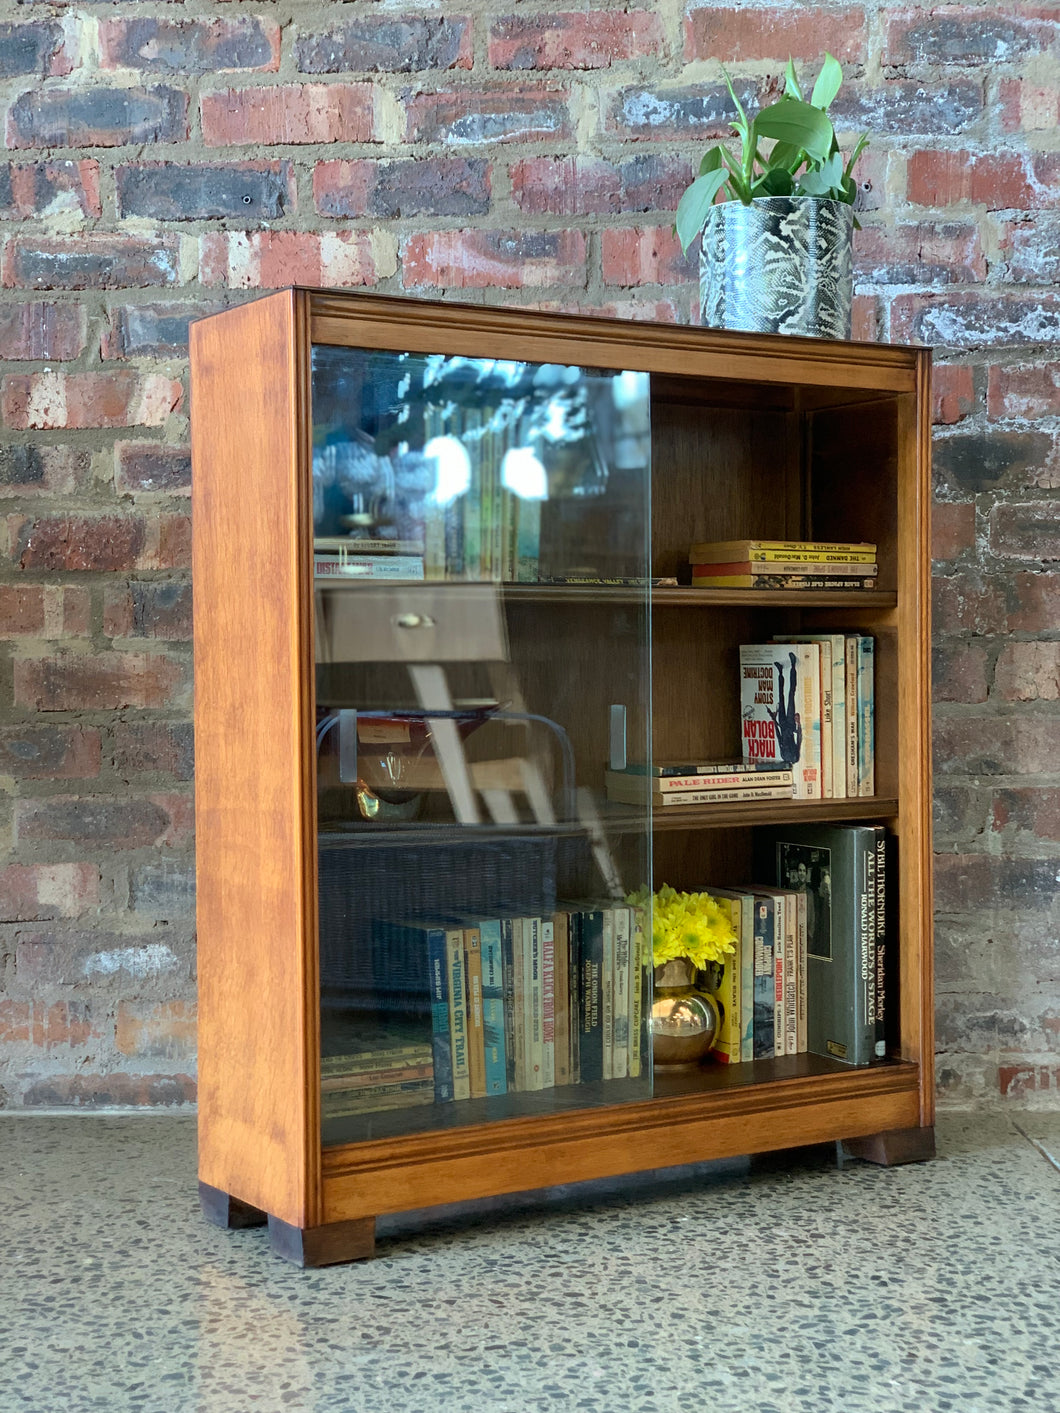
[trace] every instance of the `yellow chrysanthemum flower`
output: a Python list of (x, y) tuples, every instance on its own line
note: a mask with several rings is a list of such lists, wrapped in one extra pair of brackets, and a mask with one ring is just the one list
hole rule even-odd
[(723, 911), (718, 901), (706, 892), (681, 892), (663, 884), (653, 895), (645, 888), (630, 896), (627, 901), (635, 906), (652, 909), (652, 953), (654, 966), (686, 956), (699, 971), (712, 962), (720, 963), (735, 952), (737, 938), (728, 913)]

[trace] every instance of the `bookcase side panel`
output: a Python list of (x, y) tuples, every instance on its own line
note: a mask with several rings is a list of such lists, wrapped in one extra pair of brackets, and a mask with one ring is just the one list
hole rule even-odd
[(296, 1226), (313, 1225), (319, 1210), (318, 1023), (311, 799), (311, 632), (305, 523), (308, 493), (306, 330), (303, 295), (290, 290), (195, 324), (191, 331), (195, 650), (195, 704), (199, 1043), (199, 1147), (201, 1180)]

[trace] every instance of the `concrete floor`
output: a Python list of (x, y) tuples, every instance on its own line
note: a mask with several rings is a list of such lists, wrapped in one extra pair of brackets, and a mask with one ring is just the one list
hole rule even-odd
[(743, 1161), (501, 1203), (490, 1211), (384, 1228), (374, 1263), (302, 1272), (275, 1259), (263, 1231), (227, 1232), (207, 1226), (197, 1214), (194, 1121), (171, 1117), (2, 1117), (0, 1127), (0, 1410), (21, 1413), (291, 1413), (510, 1413), (546, 1409), (623, 1413), (823, 1413), (1060, 1411), (1060, 1114), (942, 1116), (937, 1162), (886, 1171), (812, 1150), (753, 1166)]

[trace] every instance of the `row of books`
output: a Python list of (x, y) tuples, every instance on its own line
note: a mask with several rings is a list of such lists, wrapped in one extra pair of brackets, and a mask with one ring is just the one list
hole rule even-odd
[(831, 542), (784, 540), (739, 539), (727, 541), (698, 543), (690, 547), (690, 557), (693, 587), (821, 590), (872, 589), (876, 586), (878, 569), (876, 544), (866, 542)]
[(881, 826), (798, 826), (755, 832), (759, 873), (767, 882), (740, 888), (705, 888), (728, 907), (738, 939), (736, 954), (726, 960), (713, 991), (722, 1017), (713, 1057), (728, 1064), (810, 1052), (860, 1066), (886, 1056), (889, 920), (887, 901), (888, 835)]
[(791, 767), (794, 798), (809, 799), (873, 796), (875, 792), (875, 640), (869, 635), (844, 633), (790, 634), (769, 643), (739, 646), (742, 754), (745, 761), (761, 767)]
[(753, 762), (726, 761), (628, 763), (622, 770), (605, 769), (605, 784), (608, 799), (619, 803), (659, 808), (792, 798), (794, 785), (794, 774), (790, 766), (773, 767)]
[(323, 1076), (324, 1117), (338, 1117), (377, 1110), (549, 1089), (558, 1086), (640, 1076), (644, 1063), (644, 1016), (650, 948), (640, 911), (626, 904), (575, 904), (541, 917), (503, 917), (445, 922), (377, 923), (373, 931), (374, 972), (394, 993), (413, 980), (406, 1006), (406, 1018), (421, 1010), (424, 1018), (419, 1034), (396, 1045), (327, 1058)]

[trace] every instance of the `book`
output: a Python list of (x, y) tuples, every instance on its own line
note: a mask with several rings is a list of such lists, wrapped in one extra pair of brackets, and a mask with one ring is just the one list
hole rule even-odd
[(730, 773), (673, 775), (663, 777), (633, 776), (610, 770), (605, 771), (605, 784), (609, 798), (622, 802), (640, 804), (650, 797), (654, 799), (673, 793), (704, 791), (732, 792), (735, 797), (740, 790), (782, 786), (790, 792), (793, 785), (793, 771), (787, 767)]
[(847, 634), (844, 638), (844, 662), (846, 713), (846, 778), (847, 796), (853, 798), (859, 795), (859, 732), (860, 726), (857, 700), (857, 672), (859, 645), (859, 636)]
[(730, 910), (739, 939), (740, 971), (740, 1017), (741, 1033), (739, 1058), (741, 1062), (750, 1062), (754, 1057), (754, 895), (746, 890), (711, 887), (706, 890), (720, 899), (727, 899), (738, 908), (738, 924)]
[(698, 588), (731, 588), (777, 590), (870, 590), (876, 587), (875, 577), (845, 576), (832, 578), (818, 575), (729, 575), (712, 577), (692, 574), (692, 586)]
[(604, 951), (604, 911), (598, 908), (582, 912), (579, 919), (580, 965), (579, 1010), (579, 1060), (580, 1082), (597, 1082), (604, 1077), (603, 1014), (602, 986)]
[(797, 1053), (805, 1053), (808, 1045), (807, 976), (808, 958), (808, 903), (807, 894), (798, 890), (795, 894), (797, 907), (796, 954), (795, 966)]
[(867, 826), (794, 825), (756, 830), (755, 841), (761, 867), (771, 867), (776, 878), (798, 877), (800, 890), (807, 894), (807, 1042), (810, 1052), (862, 1066), (876, 1056), (875, 1009), (870, 993), (870, 964), (876, 909), (875, 899), (869, 896), (869, 857), (876, 858), (876, 828)]
[(485, 1045), (482, 982), (481, 936), (479, 927), (467, 927), (464, 932), (464, 947), (470, 1098), (485, 1097), (487, 1092), (485, 1070)]
[(762, 786), (742, 786), (711, 790), (692, 790), (630, 797), (625, 791), (618, 796), (609, 793), (608, 798), (617, 803), (636, 805), (651, 804), (653, 808), (665, 808), (684, 805), (701, 805), (743, 801), (790, 799), (794, 797), (794, 784)]
[(875, 1058), (885, 1059), (890, 1041), (889, 989), (892, 983), (893, 969), (890, 954), (890, 940), (888, 930), (890, 922), (887, 898), (889, 839), (887, 830), (879, 825), (875, 829), (876, 868), (875, 873), (876, 897), (876, 1000)]
[(387, 538), (389, 539), (359, 538), (339, 536), (315, 536), (314, 541), (314, 550), (320, 552), (340, 553), (344, 551), (348, 555), (391, 555), (424, 556), (425, 543), (421, 540)]
[(507, 1091), (506, 1041), (504, 1014), (504, 986), (500, 919), (491, 919), (480, 923), (485, 1082), (487, 1095), (504, 1095)]
[(524, 999), (527, 1009), (526, 1088), (535, 1091), (544, 1088), (544, 984), (542, 946), (542, 918), (523, 919), (523, 950), (525, 970), (525, 987)]
[(425, 579), (424, 558), (417, 556), (395, 555), (357, 555), (317, 551), (314, 555), (314, 574), (316, 579), (350, 580), (355, 579), (378, 580), (421, 580)]
[(553, 932), (554, 1040), (554, 1082), (557, 1087), (571, 1083), (571, 1013), (569, 932), (570, 914), (564, 911), (557, 911), (552, 916)]
[(876, 577), (879, 568), (875, 562), (858, 563), (854, 567), (849, 561), (837, 563), (826, 560), (800, 560), (793, 558), (786, 560), (749, 560), (692, 564), (693, 575), (705, 579), (721, 576), (749, 576), (753, 579), (760, 576), (867, 577)]
[(429, 970), (430, 1000), (432, 1027), (432, 1048), (434, 1072), (435, 1099), (440, 1102), (454, 1100), (454, 1084), (445, 929), (440, 927), (426, 927), (412, 931), (422, 931)]
[[(504, 1018), (507, 1092), (514, 1092), (525, 1083), (525, 1061), (522, 1051), (522, 1025), (521, 1016), (522, 992), (521, 975), (522, 962), (521, 947), (521, 921), (509, 918), (501, 919), (502, 969), (504, 993)], [(519, 933), (516, 939), (517, 922)]]
[(773, 1058), (775, 1042), (776, 987), (774, 949), (776, 920), (774, 899), (771, 894), (754, 891), (754, 920), (753, 1059)]
[(397, 1067), (352, 1074), (342, 1074), (321, 1078), (321, 1092), (326, 1093), (342, 1091), (364, 1091), (392, 1084), (422, 1083), (429, 1084), (433, 1095), (433, 1061), (423, 1065)]
[(860, 796), (873, 796), (875, 791), (874, 749), (874, 639), (870, 636), (859, 636), (858, 641), (858, 652), (856, 682), (858, 723), (858, 789), (856, 793)]
[(607, 1080), (613, 1079), (614, 978), (615, 962), (614, 938), (615, 934), (615, 908), (606, 905), (602, 910), (603, 919), (602, 940), (601, 1000), (602, 1022), (602, 1079)]
[(322, 1079), (337, 1076), (356, 1076), (362, 1074), (372, 1074), (382, 1070), (433, 1064), (433, 1054), (430, 1044), (416, 1044), (375, 1051), (323, 1056), (321, 1062)]
[(691, 548), (689, 556), (693, 563), (708, 563), (738, 560), (827, 560), (833, 562), (871, 562), (876, 560), (876, 547), (874, 543), (752, 539), (740, 539), (728, 541), (696, 543)]
[(722, 761), (680, 762), (628, 762), (624, 770), (613, 772), (617, 775), (671, 777), (743, 776), (770, 772), (775, 768), (769, 764), (760, 764), (753, 761), (727, 759)]
[(575, 1085), (581, 1081), (580, 1067), (582, 1007), (582, 913), (575, 908), (569, 908), (567, 912), (568, 924), (568, 983), (570, 998), (570, 1082)]
[(720, 1021), (710, 1053), (718, 1061), (726, 1064), (739, 1063), (741, 1058), (742, 1019), (741, 1010), (741, 933), (742, 910), (740, 901), (735, 895), (725, 896), (711, 888), (709, 891), (729, 917), (737, 938), (735, 952), (725, 957), (722, 962), (712, 964), (708, 969), (709, 989), (718, 1007)]
[(546, 1089), (555, 1087), (555, 952), (554, 941), (555, 931), (552, 917), (540, 920), (542, 993), (542, 1048), (541, 1087)]
[(805, 799), (821, 799), (821, 771), (820, 650), (816, 643), (782, 643), (741, 645), (739, 649), (741, 698), (741, 730), (744, 758), (768, 762), (793, 769), (793, 797)]
[(448, 991), (447, 999), (452, 1041), (453, 1097), (457, 1100), (470, 1098), (470, 1075), (464, 959), (464, 933), (461, 927), (448, 927), (445, 931)]
[(633, 934), (630, 959), (630, 1038), (628, 1071), (630, 1078), (638, 1078), (641, 1073), (646, 1031), (644, 1024), (644, 1004), (647, 992), (646, 984), (651, 940), (646, 933), (646, 914), (643, 908), (635, 907), (630, 911)]
[(612, 1042), (612, 1077), (616, 1079), (626, 1078), (629, 1073), (631, 973), (630, 958), (632, 941), (631, 908), (624, 905), (614, 907), (614, 964)]
[(386, 1110), (409, 1108), (434, 1103), (433, 1085), (427, 1084), (420, 1087), (407, 1089), (391, 1086), (361, 1094), (341, 1092), (322, 1096), (321, 1115), (324, 1120), (348, 1117)]
[(836, 683), (844, 680), (844, 671), (836, 671), (835, 653), (839, 654), (841, 661), (838, 665), (842, 670), (844, 649), (842, 635), (796, 633), (785, 635), (791, 642), (815, 642), (820, 649), (820, 665), (822, 777), (823, 798), (843, 798), (846, 792), (845, 774), (844, 738), (837, 734), (836, 711)]

